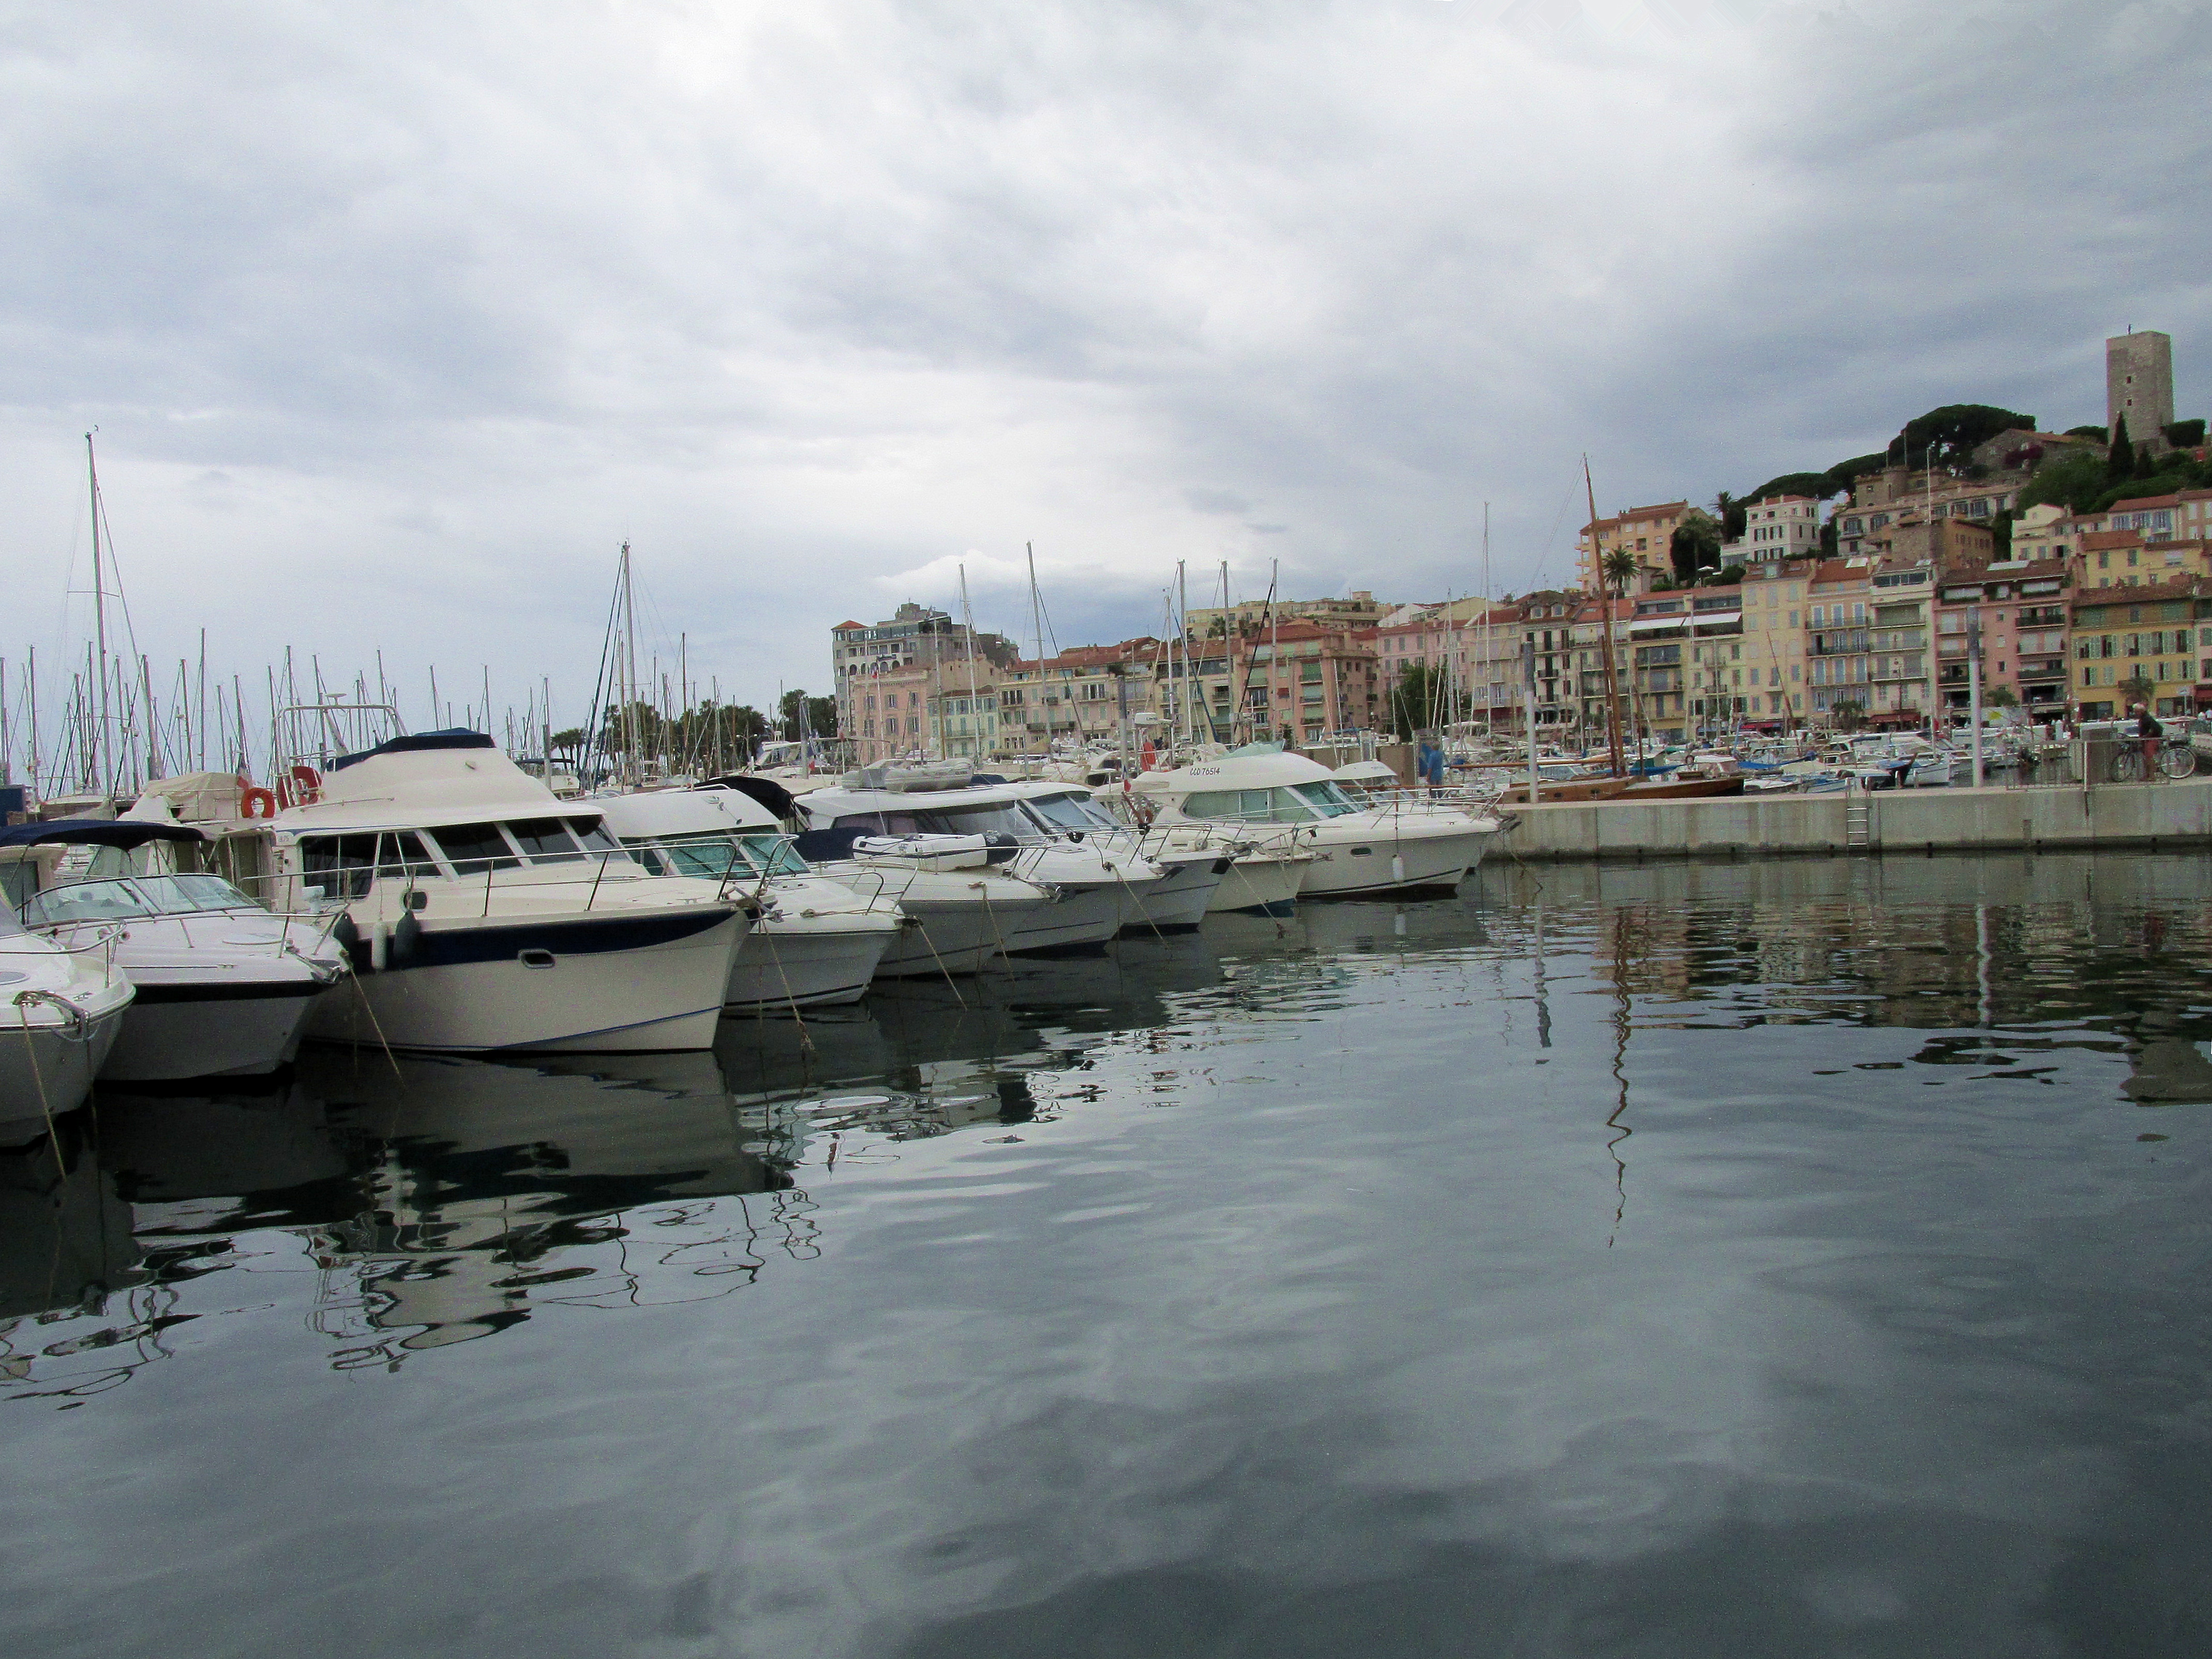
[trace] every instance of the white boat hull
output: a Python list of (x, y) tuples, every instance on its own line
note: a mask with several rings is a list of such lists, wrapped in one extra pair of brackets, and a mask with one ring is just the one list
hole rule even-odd
[(1287, 857), (1259, 854), (1237, 859), (1209, 897), (1207, 912), (1260, 914), (1278, 916), (1291, 913), (1313, 861), (1304, 856)]
[(766, 921), (756, 926), (732, 961), (726, 999), (728, 1006), (743, 1009), (775, 1009), (848, 1004), (863, 996), (889, 949), (904, 929), (896, 924), (871, 919), (866, 926), (821, 927)]
[(1148, 884), (1140, 882), (1132, 884), (1070, 884), (1055, 888), (1053, 902), (1030, 914), (1006, 938), (1006, 951), (1010, 956), (1102, 948), (1135, 915), (1140, 890)]
[(1227, 861), (1225, 854), (1199, 855), (1166, 854), (1152, 855), (1152, 860), (1165, 869), (1167, 874), (1154, 883), (1139, 885), (1135, 917), (1123, 924), (1122, 933), (1133, 938), (1194, 930), (1199, 927), (1223, 878)]
[(20, 1145), (46, 1133), (48, 1120), (82, 1105), (118, 1036), (132, 995), (127, 984), (118, 980), (114, 989), (92, 996), (71, 994), (71, 1000), (87, 1016), (82, 1023), (55, 1017), (58, 1012), (46, 1006), (29, 1010), (27, 1028), (15, 1006), (0, 1008), (0, 1145)]
[(1480, 863), (1494, 828), (1482, 828), (1471, 822), (1463, 829), (1423, 825), (1407, 826), (1394, 834), (1389, 825), (1378, 827), (1370, 836), (1318, 842), (1311, 848), (1316, 854), (1300, 893), (1302, 897), (1344, 897), (1455, 888)]
[(294, 1060), (318, 1004), (331, 994), (332, 987), (303, 975), (300, 979), (258, 985), (210, 987), (143, 984), (99, 1076), (112, 1082), (168, 1081), (202, 1078), (267, 1075)]
[[(477, 1053), (496, 1051), (656, 1052), (711, 1048), (729, 986), (733, 953), (747, 934), (744, 919), (725, 910), (702, 915), (623, 910), (544, 921), (525, 918), (430, 922), (414, 959), (356, 976), (351, 989), (322, 1000), (309, 1035), (331, 1040), (434, 1052)], [(531, 966), (524, 952), (550, 959), (547, 966)]]

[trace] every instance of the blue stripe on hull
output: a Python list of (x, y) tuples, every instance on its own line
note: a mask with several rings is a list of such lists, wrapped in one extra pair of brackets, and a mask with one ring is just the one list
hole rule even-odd
[(541, 950), (557, 957), (609, 954), (660, 946), (702, 933), (724, 924), (734, 912), (717, 908), (703, 914), (641, 917), (610, 916), (505, 925), (495, 923), (453, 931), (424, 929), (416, 939), (404, 961), (390, 961), (385, 972), (509, 961), (524, 950)]

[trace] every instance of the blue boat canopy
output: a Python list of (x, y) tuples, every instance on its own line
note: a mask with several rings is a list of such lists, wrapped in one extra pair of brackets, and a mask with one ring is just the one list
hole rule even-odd
[(489, 749), (495, 746), (492, 737), (463, 728), (449, 728), (392, 738), (370, 750), (337, 757), (331, 762), (331, 769), (334, 772), (378, 756), (416, 751), (462, 749)]
[(183, 843), (202, 842), (207, 839), (198, 829), (179, 824), (135, 820), (74, 818), (25, 823), (0, 830), (0, 846), (23, 846), (58, 843), (97, 845), (131, 850), (155, 839)]

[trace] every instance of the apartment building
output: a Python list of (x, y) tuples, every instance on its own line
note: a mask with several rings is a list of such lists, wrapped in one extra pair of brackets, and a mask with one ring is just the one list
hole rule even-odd
[(1054, 739), (1085, 740), (1117, 736), (1121, 720), (1141, 714), (1158, 718), (1155, 665), (1163, 653), (1160, 641), (1145, 636), (1112, 645), (1071, 647), (1044, 659), (1018, 659), (998, 674), (995, 714), (1000, 753), (1042, 752)]
[[(910, 671), (945, 669), (973, 658), (989, 663), (1010, 662), (1017, 652), (1003, 636), (969, 629), (945, 613), (909, 601), (899, 606), (893, 617), (872, 624), (848, 620), (832, 628), (831, 655), (841, 735), (885, 740), (884, 723), (890, 717), (885, 691), (875, 684), (889, 677), (900, 678), (902, 695), (915, 689), (909, 683)], [(910, 716), (923, 719), (927, 711), (915, 704)], [(910, 712), (902, 704), (899, 717), (902, 725)], [(877, 729), (872, 734), (866, 731), (872, 716)]]
[[(1514, 629), (1516, 648), (1525, 646), (1533, 656), (1535, 720), (1538, 727), (1573, 725), (1579, 714), (1578, 681), (1573, 658), (1573, 618), (1589, 599), (1581, 590), (1547, 590), (1524, 596), (1515, 605)], [(1510, 667), (1518, 704), (1523, 679), (1521, 658), (1517, 654)]]
[(1383, 721), (1382, 686), (1374, 646), (1367, 630), (1301, 621), (1232, 641), (1232, 672), (1244, 699), (1243, 711), (1256, 734), (1273, 733), (1303, 744), (1338, 731), (1377, 728)]
[(1957, 715), (1970, 710), (1972, 688), (1969, 663), (1970, 611), (1979, 617), (1984, 707), (2002, 706), (2001, 690), (2044, 719), (2063, 712), (2067, 705), (2069, 566), (2063, 558), (2038, 561), (2010, 560), (1946, 568), (1938, 581), (1935, 610), (1937, 702), (1948, 714)]
[(1608, 641), (1613, 655), (1613, 694), (1619, 696), (1625, 737), (1635, 729), (1632, 624), (1638, 600), (1606, 595), (1589, 598), (1571, 617), (1571, 641), (1575, 698), (1583, 733), (1593, 738), (1606, 730), (1608, 716), (1608, 690), (1604, 652)]
[(1747, 681), (1745, 723), (1768, 731), (1786, 731), (1803, 723), (1806, 714), (1804, 684), (1806, 592), (1818, 562), (1809, 557), (1750, 567), (1742, 585), (1742, 632)]
[(1302, 599), (1275, 599), (1271, 608), (1266, 598), (1242, 600), (1229, 607), (1192, 608), (1185, 615), (1185, 633), (1193, 638), (1254, 633), (1296, 620), (1341, 629), (1373, 628), (1401, 606), (1376, 599), (1370, 590), (1354, 590), (1341, 597)]
[(1692, 742), (1735, 720), (1744, 711), (1747, 692), (1742, 635), (1742, 601), (1740, 586), (1672, 590), (1637, 598), (1628, 623), (1637, 722), (1640, 728), (1666, 742)]
[(1654, 577), (1672, 578), (1672, 538), (1690, 509), (1686, 500), (1631, 508), (1583, 528), (1577, 537), (1578, 567), (1583, 588), (1593, 592), (1608, 591), (1614, 586), (1604, 574), (1604, 562), (1613, 551), (1627, 551), (1648, 579)]
[(2072, 605), (2073, 691), (2080, 719), (2094, 720), (2123, 716), (2139, 695), (2146, 696), (2155, 714), (2185, 715), (2212, 701), (2212, 602), (2204, 579), (2184, 575), (2165, 582), (2120, 590), (2076, 590)]
[(1722, 550), (1722, 564), (1750, 564), (1778, 559), (1819, 557), (1820, 533), (1820, 502), (1814, 498), (1787, 495), (1763, 498), (1746, 508), (1746, 528), (1741, 539), (1725, 544)]
[(1889, 550), (1900, 525), (1950, 521), (1987, 527), (1999, 514), (2012, 510), (2019, 490), (2028, 480), (2026, 472), (1980, 479), (1957, 477), (1938, 470), (1931, 482), (1927, 472), (1893, 468), (1860, 478), (1847, 505), (1837, 510), (1838, 551), (1844, 556)]
[(929, 722), (939, 668), (930, 664), (905, 663), (878, 668), (839, 682), (840, 734), (853, 738), (862, 763), (933, 750), (935, 739)]

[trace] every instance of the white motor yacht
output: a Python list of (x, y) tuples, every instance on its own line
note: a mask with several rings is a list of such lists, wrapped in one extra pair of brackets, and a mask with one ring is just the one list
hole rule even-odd
[(1231, 865), (1230, 850), (1162, 835), (1143, 836), (1115, 817), (1097, 802), (1087, 786), (1031, 781), (1015, 786), (1021, 804), (1046, 833), (1094, 842), (1119, 858), (1148, 860), (1165, 872), (1164, 878), (1139, 895), (1138, 914), (1121, 930), (1128, 936), (1143, 936), (1195, 930)]
[(1159, 825), (1203, 823), (1231, 825), (1261, 845), (1291, 846), (1314, 854), (1300, 896), (1347, 896), (1452, 890), (1479, 864), (1490, 841), (1503, 827), (1496, 817), (1476, 815), (1456, 805), (1408, 800), (1365, 809), (1351, 800), (1321, 764), (1267, 744), (1252, 744), (1222, 757), (1168, 771), (1143, 774), (1131, 781), (1133, 789), (1153, 805)]
[(429, 1051), (664, 1051), (710, 1048), (750, 915), (731, 884), (653, 875), (610, 836), (597, 810), (559, 799), (476, 732), (449, 731), (398, 737), (333, 761), (327, 776), (294, 777), (308, 799), (264, 822), (234, 826), (234, 836), (266, 838), (267, 902), (276, 910), (342, 906), (335, 935), (353, 955), (353, 991), (325, 1000), (310, 1036)]
[[(975, 973), (1042, 931), (1055, 935), (1062, 922), (1054, 892), (1005, 870), (1016, 851), (1011, 845), (993, 847), (980, 836), (916, 836), (879, 837), (863, 829), (805, 830), (786, 840), (783, 857), (878, 908), (894, 905), (907, 924), (894, 936), (875, 970), (879, 979)], [(786, 836), (787, 823), (804, 821), (792, 791), (781, 781), (755, 774), (738, 774), (707, 780), (699, 791), (719, 798), (741, 842)]]
[(0, 1144), (18, 1145), (46, 1132), (52, 1118), (82, 1105), (117, 1038), (134, 994), (132, 984), (114, 961), (112, 940), (105, 936), (73, 948), (25, 929), (6, 898), (0, 896)]
[(933, 778), (885, 780), (910, 784), (908, 787), (868, 787), (867, 775), (849, 775), (843, 787), (815, 790), (798, 799), (796, 807), (811, 830), (844, 830), (876, 841), (945, 836), (981, 838), (987, 856), (1012, 849), (1001, 867), (1050, 891), (1054, 902), (1005, 939), (1007, 954), (1097, 950), (1131, 924), (1145, 921), (1144, 899), (1167, 879), (1168, 872), (1133, 848), (1091, 841), (1083, 831), (1063, 831), (1024, 805), (1030, 785), (998, 781), (971, 781), (952, 787), (912, 787), (933, 782)]
[(816, 876), (793, 849), (789, 836), (757, 802), (733, 789), (694, 787), (592, 798), (586, 804), (603, 813), (607, 828), (643, 866), (659, 874), (740, 883), (760, 909), (748, 944), (733, 962), (725, 1006), (745, 1009), (776, 1009), (851, 1003), (861, 997), (906, 924), (896, 903)]
[(33, 823), (0, 833), (0, 853), (25, 890), (19, 909), (24, 925), (72, 951), (106, 945), (137, 993), (99, 1074), (106, 1081), (147, 1082), (270, 1074), (293, 1060), (319, 1001), (345, 976), (349, 964), (326, 926), (273, 915), (219, 876), (176, 868), (175, 849), (205, 839), (196, 828), (127, 819)]
[(1095, 787), (1091, 798), (1096, 805), (1120, 822), (1139, 830), (1146, 854), (1162, 860), (1182, 854), (1226, 859), (1228, 865), (1207, 897), (1206, 914), (1243, 914), (1284, 917), (1291, 915), (1315, 856), (1289, 838), (1270, 838), (1263, 844), (1236, 825), (1208, 823), (1156, 823), (1157, 806), (1150, 797), (1135, 793), (1131, 781)]

